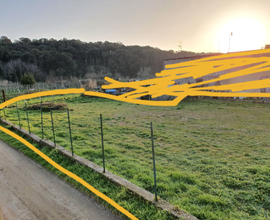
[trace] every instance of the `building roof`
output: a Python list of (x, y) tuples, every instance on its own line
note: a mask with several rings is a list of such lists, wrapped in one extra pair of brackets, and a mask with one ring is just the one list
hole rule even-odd
[(214, 53), (212, 54), (200, 55), (188, 57), (173, 58), (164, 58), (164, 60), (172, 60), (187, 59), (198, 59), (212, 56), (221, 55), (224, 53)]

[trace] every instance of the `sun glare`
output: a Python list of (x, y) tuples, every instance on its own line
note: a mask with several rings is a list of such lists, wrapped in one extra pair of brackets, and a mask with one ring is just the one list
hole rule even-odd
[(215, 45), (217, 45), (219, 51), (225, 53), (230, 52), (243, 51), (252, 50), (256, 50), (260, 49), (265, 46), (265, 35), (266, 37), (265, 29), (261, 23), (255, 19), (249, 18), (240, 18), (231, 20), (220, 28), (217, 32), (215, 39)]

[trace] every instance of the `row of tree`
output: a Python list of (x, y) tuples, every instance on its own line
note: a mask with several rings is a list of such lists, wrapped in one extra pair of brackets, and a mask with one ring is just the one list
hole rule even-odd
[(42, 38), (38, 40), (32, 40), (28, 38), (20, 38), (13, 42), (6, 36), (0, 37), (0, 78), (7, 79), (14, 82), (19, 81), (22, 76), (26, 73), (34, 75), (37, 81), (45, 81), (47, 77), (52, 76), (64, 78), (76, 77), (81, 78), (90, 73), (94, 73), (100, 76), (109, 76), (115, 78), (123, 77), (128, 78), (142, 78), (153, 77), (156, 72), (160, 72), (163, 68), (163, 62), (164, 58), (172, 58), (192, 56), (198, 55), (196, 53), (185, 51), (179, 52), (169, 51), (165, 51), (148, 46), (125, 46), (120, 42), (114, 43), (106, 41), (104, 42), (87, 43), (79, 40), (71, 40), (65, 39), (59, 40)]

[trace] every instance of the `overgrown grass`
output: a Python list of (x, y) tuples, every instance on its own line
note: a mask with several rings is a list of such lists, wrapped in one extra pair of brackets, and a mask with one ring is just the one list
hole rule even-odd
[[(270, 124), (269, 105), (243, 102), (230, 102), (218, 100), (202, 100), (188, 99), (181, 102), (177, 107), (157, 107), (138, 105), (97, 98), (77, 97), (65, 101), (69, 108), (75, 110), (70, 112), (74, 150), (75, 154), (82, 156), (102, 166), (102, 158), (99, 114), (103, 115), (104, 140), (106, 163), (106, 168), (112, 172), (127, 179), (137, 185), (154, 193), (153, 173), (150, 132), (150, 122), (153, 121), (156, 161), (158, 194), (161, 198), (201, 219), (269, 219), (270, 199), (269, 195), (270, 181), (270, 170), (269, 165), (270, 147), (268, 137)], [(69, 134), (66, 112), (57, 111), (53, 114), (56, 134), (56, 142), (65, 148), (70, 149)], [(30, 117), (31, 131), (41, 137), (40, 111), (28, 111)], [(50, 114), (43, 112), (44, 120), (45, 138), (53, 140), (50, 118)], [(16, 109), (6, 110), (8, 115), (6, 119), (18, 125)], [(27, 131), (27, 125), (25, 112), (22, 108), (19, 113), (23, 119), (23, 126)]]

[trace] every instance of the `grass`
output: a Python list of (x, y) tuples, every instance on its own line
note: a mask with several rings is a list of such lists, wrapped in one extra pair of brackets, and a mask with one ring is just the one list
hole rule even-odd
[[(28, 99), (26, 100), (26, 104), (27, 106), (40, 103), (41, 99), (43, 103), (47, 102), (56, 103), (63, 103), (67, 100), (72, 99), (79, 96), (78, 94), (68, 94), (66, 95), (60, 95), (50, 96), (42, 97), (42, 99), (38, 98)], [(22, 101), (18, 101), (17, 104), (19, 108), (25, 106), (25, 103), (23, 99)], [(12, 108), (16, 107), (16, 103), (10, 104), (12, 105), (7, 106), (7, 108)], [(11, 95), (5, 100), (8, 100), (17, 96), (18, 95)], [(3, 100), (0, 101), (3, 102)]]
[[(63, 100), (74, 111), (70, 111), (74, 153), (92, 161), (102, 167), (102, 158), (99, 114), (103, 115), (104, 140), (106, 163), (106, 169), (153, 193), (154, 193), (153, 172), (150, 132), (150, 122), (153, 121), (157, 178), (157, 188), (159, 197), (201, 219), (269, 219), (270, 199), (270, 160), (270, 146), (268, 138), (270, 121), (268, 115), (270, 111), (269, 105), (243, 102), (229, 102), (220, 100), (204, 99), (188, 99), (181, 102), (177, 107), (157, 107), (138, 105), (97, 98), (77, 97)], [(56, 135), (56, 142), (70, 151), (69, 133), (66, 112), (62, 111), (55, 111), (53, 115)], [(31, 127), (31, 131), (41, 137), (40, 116), (40, 111), (28, 111)], [(53, 140), (50, 118), (50, 113), (43, 112), (44, 120), (45, 138)], [(7, 120), (18, 125), (16, 109), (7, 109)], [(19, 109), (23, 126), (27, 131), (27, 123), (24, 109)]]
[[(87, 168), (60, 154), (57, 150), (46, 147), (41, 148), (40, 146), (34, 143), (30, 140), (26, 138), (26, 140), (33, 144), (37, 148), (56, 162), (63, 167), (68, 170), (75, 174), (87, 182), (95, 188), (104, 194), (108, 196), (124, 208), (140, 219), (149, 219), (172, 220), (174, 219), (168, 212), (158, 209), (152, 205), (138, 197), (129, 192), (123, 187), (117, 186), (113, 184), (109, 181), (103, 176)], [(95, 195), (82, 185), (73, 179), (67, 176), (48, 163), (23, 144), (15, 139), (7, 135), (6, 136), (1, 130), (0, 133), (1, 139), (10, 145), (21, 151), (26, 155), (39, 163), (47, 169), (56, 174), (65, 181), (72, 185), (76, 188), (88, 195), (94, 196), (97, 200), (112, 210), (112, 212), (118, 214), (124, 219), (130, 219), (128, 218), (106, 202)], [(10, 128), (2, 123), (0, 123), (1, 126), (8, 128)]]

